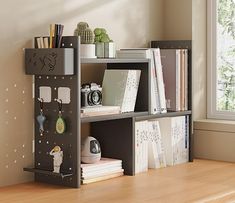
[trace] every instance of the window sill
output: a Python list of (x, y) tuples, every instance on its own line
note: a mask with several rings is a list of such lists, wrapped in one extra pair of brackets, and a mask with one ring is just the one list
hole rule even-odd
[(235, 133), (235, 121), (224, 120), (210, 119), (201, 119), (203, 120), (198, 120), (194, 121), (194, 130), (214, 131), (221, 132)]

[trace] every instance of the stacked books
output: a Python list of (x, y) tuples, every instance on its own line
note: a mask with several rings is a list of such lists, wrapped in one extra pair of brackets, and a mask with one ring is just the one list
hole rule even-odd
[(89, 107), (82, 107), (81, 110), (81, 118), (85, 117), (96, 116), (108, 115), (119, 114), (120, 112), (120, 106), (93, 106)]
[(124, 170), (122, 168), (122, 160), (107, 158), (100, 158), (102, 159), (98, 162), (93, 164), (81, 164), (81, 174), (82, 184), (87, 184), (100, 181), (109, 179), (121, 176), (124, 174)]
[(150, 86), (151, 92), (150, 109), (150, 113), (153, 114), (162, 113), (166, 113), (167, 111), (166, 107), (165, 90), (164, 82), (163, 77), (162, 66), (161, 62), (160, 49), (156, 48), (150, 48), (152, 49), (146, 48), (135, 48), (131, 49), (123, 49), (117, 50), (116, 54), (117, 58), (142, 59), (141, 58), (151, 59), (150, 70), (151, 74), (150, 75)]
[(121, 49), (116, 51), (116, 58), (125, 58), (130, 59), (147, 58), (151, 58), (151, 50), (147, 48), (128, 48), (124, 49)]

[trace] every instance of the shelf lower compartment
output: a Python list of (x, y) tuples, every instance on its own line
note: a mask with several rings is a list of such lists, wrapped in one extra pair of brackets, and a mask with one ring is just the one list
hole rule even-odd
[(51, 171), (49, 171), (33, 168), (24, 168), (23, 170), (25, 171), (34, 173), (47, 175), (59, 177), (63, 178), (68, 177), (74, 175), (71, 173), (55, 173)]

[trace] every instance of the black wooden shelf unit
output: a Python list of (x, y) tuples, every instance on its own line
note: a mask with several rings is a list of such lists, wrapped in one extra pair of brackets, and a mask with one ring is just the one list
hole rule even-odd
[[(170, 117), (188, 115), (190, 119), (190, 161), (193, 160), (192, 148), (191, 111), (191, 60), (189, 60), (189, 75), (188, 82), (189, 102), (189, 110), (180, 112), (169, 112), (165, 114), (150, 115), (150, 100), (151, 96), (150, 87), (150, 59), (80, 59), (80, 38), (73, 36), (67, 36), (62, 38), (62, 48), (52, 49), (26, 49), (25, 56), (26, 74), (34, 75), (35, 79), (34, 101), (35, 105), (35, 117), (40, 114), (40, 106), (38, 100), (40, 96), (40, 87), (51, 87), (51, 101), (44, 104), (44, 113), (47, 119), (44, 125), (45, 131), (42, 137), (39, 133), (39, 126), (35, 118), (35, 149), (34, 166), (31, 168), (24, 168), (25, 171), (34, 172), (36, 181), (76, 188), (80, 187), (81, 181), (81, 171), (80, 167), (81, 163), (81, 123), (90, 123), (90, 131), (92, 136), (99, 140), (102, 150), (102, 156), (114, 158), (122, 160), (125, 175), (134, 175), (135, 171), (135, 122), (138, 121), (164, 117)], [(136, 69), (141, 70), (141, 74), (135, 109), (134, 113), (126, 113), (113, 115), (99, 116), (81, 118), (80, 111), (81, 106), (80, 101), (81, 73), (81, 64), (96, 64), (101, 63), (108, 69)], [(57, 91), (59, 87), (65, 87), (70, 88), (70, 102), (67, 104), (63, 104), (63, 109), (62, 113), (66, 123), (66, 131), (62, 135), (55, 132), (55, 123), (58, 116), (58, 104), (54, 100), (58, 98)], [(53, 173), (53, 157), (49, 155), (50, 150), (57, 145), (61, 146), (63, 153), (63, 162), (61, 166), (62, 173)], [(191, 55), (191, 41), (179, 41), (169, 44), (175, 48), (181, 47), (189, 49)], [(53, 56), (54, 63), (53, 67), (44, 60), (43, 67), (38, 65), (42, 59), (47, 57), (51, 60)], [(152, 47), (158, 47), (167, 46), (168, 42), (154, 42), (150, 43)]]

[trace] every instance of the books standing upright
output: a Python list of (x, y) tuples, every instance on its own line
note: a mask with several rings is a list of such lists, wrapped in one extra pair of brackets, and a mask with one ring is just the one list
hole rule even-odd
[(165, 90), (163, 77), (162, 66), (161, 62), (160, 49), (158, 48), (134, 48), (130, 49), (126, 48), (128, 49), (123, 49), (117, 50), (116, 55), (117, 53), (117, 58), (122, 58), (137, 59), (144, 58), (149, 59), (151, 60), (150, 67), (150, 95), (151, 93), (150, 102), (150, 113), (153, 114), (161, 113), (165, 113), (167, 112), (166, 105)]
[(166, 155), (166, 164), (170, 166), (174, 165), (188, 162), (189, 154), (189, 130), (188, 126), (189, 124), (189, 120), (188, 116), (179, 116), (177, 117), (172, 117), (162, 118), (158, 119), (162, 136), (165, 151)]
[(178, 111), (187, 110), (188, 108), (188, 101), (187, 99), (188, 95), (187, 91), (188, 85), (188, 71), (187, 73), (188, 65), (188, 56), (187, 49), (161, 49), (161, 58), (163, 69), (162, 67), (163, 73), (163, 79), (165, 83), (167, 109), (171, 111)]
[(102, 86), (103, 96), (103, 104), (106, 105), (120, 106), (122, 114), (124, 112), (133, 112), (135, 108), (136, 98), (137, 98), (137, 94), (140, 78), (141, 71), (139, 70), (113, 70), (109, 69), (111, 70), (105, 70), (105, 72)]

